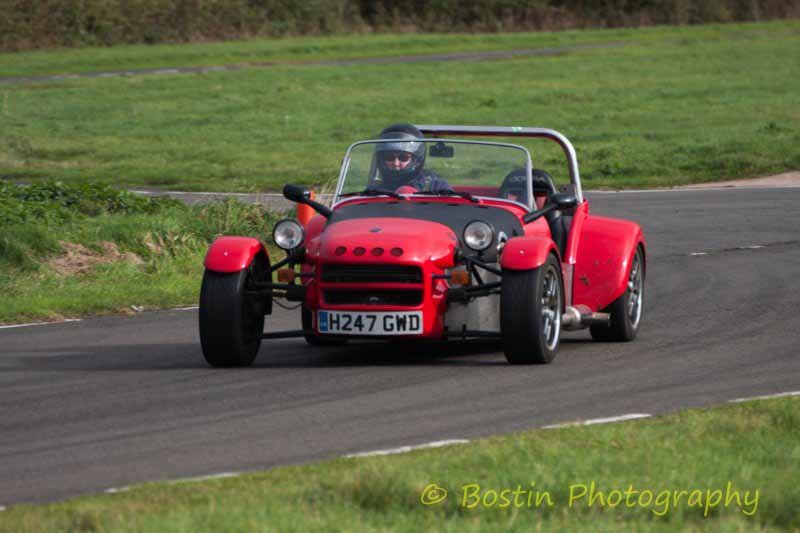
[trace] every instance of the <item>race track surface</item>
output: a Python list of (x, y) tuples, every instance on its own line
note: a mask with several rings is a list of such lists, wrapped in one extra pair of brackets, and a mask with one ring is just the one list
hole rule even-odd
[[(593, 212), (636, 219), (643, 225), (649, 246), (644, 323), (638, 340), (625, 344), (592, 343), (587, 331), (567, 334), (556, 362), (548, 366), (510, 367), (492, 342), (433, 344), (423, 348), (362, 342), (339, 348), (311, 348), (301, 339), (265, 341), (254, 368), (217, 371), (206, 366), (199, 349), (195, 311), (166, 311), (0, 331), (0, 505), (50, 501), (144, 481), (260, 469), (366, 451), (454, 438), (469, 438), (511, 432), (566, 421), (635, 413), (663, 413), (686, 407), (713, 405), (737, 398), (800, 389), (800, 319), (797, 283), (800, 278), (800, 189), (730, 190), (589, 194)], [(268, 321), (268, 329), (298, 328), (297, 312), (281, 311)]]

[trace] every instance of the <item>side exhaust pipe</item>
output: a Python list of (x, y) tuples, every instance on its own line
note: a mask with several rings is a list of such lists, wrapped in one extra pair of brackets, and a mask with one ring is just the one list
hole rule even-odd
[(610, 314), (606, 313), (593, 312), (585, 305), (580, 304), (575, 306), (567, 306), (562, 316), (562, 322), (561, 324), (564, 329), (571, 330), (582, 329), (594, 325), (598, 325), (606, 327), (610, 327)]

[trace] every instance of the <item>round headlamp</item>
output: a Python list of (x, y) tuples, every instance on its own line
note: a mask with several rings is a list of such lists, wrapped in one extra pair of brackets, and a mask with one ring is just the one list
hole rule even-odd
[(465, 244), (471, 249), (477, 251), (481, 251), (487, 249), (493, 241), (494, 237), (494, 231), (491, 225), (483, 221), (478, 220), (468, 223), (465, 227), (463, 233), (463, 239)]
[(275, 224), (273, 231), (273, 239), (276, 245), (284, 250), (288, 251), (296, 248), (302, 244), (304, 240), (304, 230), (298, 221), (291, 219), (284, 219)]

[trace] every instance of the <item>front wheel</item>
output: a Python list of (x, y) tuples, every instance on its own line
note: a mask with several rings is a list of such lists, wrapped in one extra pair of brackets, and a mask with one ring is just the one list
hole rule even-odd
[(504, 350), (508, 362), (514, 364), (549, 364), (556, 356), (560, 343), (561, 321), (563, 302), (563, 285), (561, 279), (560, 266), (555, 256), (551, 255), (543, 265), (535, 269), (523, 271), (504, 271), (502, 278), (501, 301), (501, 326)]
[(645, 263), (642, 248), (638, 247), (631, 264), (626, 290), (622, 295), (602, 311), (610, 314), (610, 327), (591, 326), (590, 331), (592, 338), (596, 340), (610, 342), (624, 342), (633, 340), (636, 336), (641, 323), (644, 294)]
[(269, 273), (265, 258), (258, 255), (249, 268), (235, 273), (222, 273), (206, 270), (202, 283), (199, 310), (199, 329), (202, 351), (207, 362), (213, 367), (239, 367), (251, 365), (259, 351), (264, 325), (265, 305), (254, 292), (252, 286), (256, 281), (263, 281)]

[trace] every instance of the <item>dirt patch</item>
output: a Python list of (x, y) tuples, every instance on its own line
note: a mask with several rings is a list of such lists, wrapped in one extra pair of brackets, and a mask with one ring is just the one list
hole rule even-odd
[(47, 262), (48, 266), (61, 275), (84, 274), (90, 272), (97, 264), (108, 264), (118, 262), (125, 262), (139, 266), (145, 262), (136, 254), (131, 252), (121, 253), (115, 243), (106, 241), (101, 243), (102, 251), (91, 250), (80, 244), (63, 241), (58, 241), (65, 253)]

